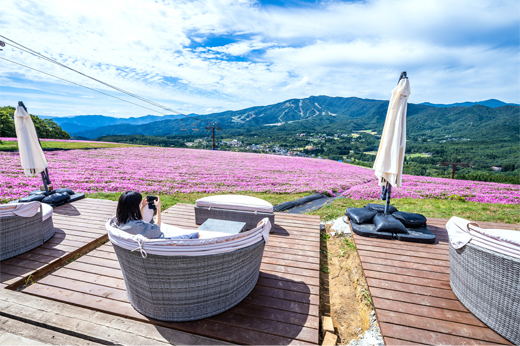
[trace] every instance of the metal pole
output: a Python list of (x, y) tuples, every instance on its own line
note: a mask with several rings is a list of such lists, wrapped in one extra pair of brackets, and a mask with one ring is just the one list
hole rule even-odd
[(454, 177), (456, 169), (456, 164), (453, 164), (451, 176), (451, 179), (454, 179)]
[(389, 207), (390, 203), (391, 195), (391, 186), (387, 181), (386, 190), (386, 201), (384, 214), (388, 214)]
[(213, 135), (212, 150), (215, 150), (215, 127), (213, 127), (212, 130)]

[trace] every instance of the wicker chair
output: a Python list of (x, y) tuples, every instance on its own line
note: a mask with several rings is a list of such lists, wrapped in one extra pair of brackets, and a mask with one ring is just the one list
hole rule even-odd
[[(495, 232), (498, 230), (487, 230), (481, 229), (475, 224), (463, 219), (454, 217), (446, 224), (450, 237), (449, 251), (450, 257), (450, 284), (454, 293), (464, 306), (480, 320), (500, 335), (514, 344), (520, 345), (520, 260), (514, 242), (508, 242), (504, 249), (501, 245), (505, 238), (509, 239), (516, 231)], [(468, 232), (471, 236), (467, 236), (460, 231)], [(485, 235), (495, 235), (489, 238)], [(520, 239), (515, 235), (515, 239)], [(507, 232), (513, 232), (508, 235)]]
[[(41, 245), (48, 240), (54, 235), (55, 231), (52, 218), (52, 207), (42, 203), (39, 210), (33, 217), (22, 217), (17, 215), (0, 217), (0, 261), (13, 257), (31, 250)], [(2, 209), (8, 209), (12, 205), (6, 205)]]
[[(142, 314), (153, 319), (175, 322), (190, 321), (209, 317), (228, 310), (243, 300), (254, 288), (258, 279), (263, 252), (271, 224), (266, 220), (269, 229), (256, 229), (236, 235), (221, 237), (221, 241), (212, 241), (208, 239), (201, 239), (177, 241), (162, 239), (145, 240), (140, 236), (135, 236), (125, 243), (121, 242), (111, 220), (107, 221), (107, 229), (121, 268), (129, 300), (133, 307)], [(158, 250), (160, 254), (153, 254), (153, 246)], [(218, 251), (211, 251), (212, 247), (217, 247)], [(176, 250), (178, 254), (168, 253)], [(237, 242), (244, 246), (237, 246)]]
[(450, 283), (453, 291), (462, 304), (479, 319), (499, 334), (514, 344), (520, 345), (520, 260), (515, 258), (486, 249), (469, 243), (461, 249), (454, 249), (450, 242)]

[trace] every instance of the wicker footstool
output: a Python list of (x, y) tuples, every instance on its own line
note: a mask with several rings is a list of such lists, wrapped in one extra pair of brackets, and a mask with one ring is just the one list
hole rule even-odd
[[(13, 257), (31, 250), (41, 245), (48, 240), (54, 235), (55, 231), (52, 220), (53, 208), (48, 205), (37, 202), (33, 202), (41, 205), (37, 213), (30, 217), (24, 217), (11, 213), (13, 215), (0, 217), (0, 260), (4, 260)], [(16, 207), (17, 204), (2, 205), (0, 208), (4, 213), (2, 215), (7, 214)]]
[(259, 198), (249, 196), (237, 195), (219, 195), (197, 199), (195, 209), (195, 219), (197, 225), (201, 225), (208, 219), (215, 219), (242, 222), (246, 222), (246, 230), (255, 228), (260, 221), (265, 218), (269, 219), (272, 225), (274, 225), (274, 219), (273, 206), (268, 202)]

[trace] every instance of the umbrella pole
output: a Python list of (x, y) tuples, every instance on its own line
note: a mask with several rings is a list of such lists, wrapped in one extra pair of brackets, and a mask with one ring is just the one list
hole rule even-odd
[(387, 181), (386, 188), (386, 195), (385, 197), (386, 201), (384, 214), (388, 214), (389, 207), (390, 203), (391, 195), (391, 186)]
[(46, 167), (45, 171), (42, 171), (41, 173), (42, 179), (47, 196), (49, 193), (48, 184), (52, 183), (51, 182), (49, 178), (48, 170)]

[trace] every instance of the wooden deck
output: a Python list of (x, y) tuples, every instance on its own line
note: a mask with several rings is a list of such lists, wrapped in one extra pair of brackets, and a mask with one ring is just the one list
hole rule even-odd
[[(443, 345), (509, 344), (509, 342), (490, 329), (468, 311), (452, 292), (450, 285), (448, 242), (448, 236), (445, 227), (447, 220), (441, 219), (428, 219), (428, 227), (436, 236), (437, 244), (416, 244), (392, 240), (370, 238), (354, 235), (355, 242), (373, 302), (377, 317), (386, 345), (428, 344)], [(514, 229), (516, 225), (479, 222), (481, 227), (488, 228)]]
[[(231, 310), (213, 317), (195, 322), (169, 323), (148, 319), (133, 309), (127, 300), (125, 288), (118, 262), (111, 244), (107, 243), (59, 269), (26, 288), (22, 292), (36, 296), (129, 318), (139, 321), (153, 324), (158, 328), (169, 328), (188, 333), (239, 344), (317, 344), (319, 324), (319, 220), (318, 216), (297, 215), (276, 213), (274, 232), (264, 252), (259, 282), (251, 294), (242, 302)], [(115, 204), (108, 205), (106, 201), (87, 199), (74, 203), (83, 218), (65, 218), (59, 223), (59, 227), (77, 230), (73, 237), (81, 237), (85, 231), (93, 235), (104, 233), (104, 222), (107, 216), (115, 213)], [(195, 228), (193, 205), (177, 204), (163, 213), (163, 222), (177, 226)], [(105, 216), (96, 218), (98, 212)]]
[(28, 252), (0, 262), (0, 288), (15, 288), (25, 283), (27, 278), (34, 279), (45, 274), (50, 270), (62, 265), (78, 254), (82, 254), (94, 248), (104, 241), (108, 240), (106, 232), (102, 226), (108, 217), (114, 214), (117, 202), (106, 200), (99, 200), (83, 199), (73, 203), (54, 208), (53, 221), (56, 232), (52, 238), (42, 245)]

